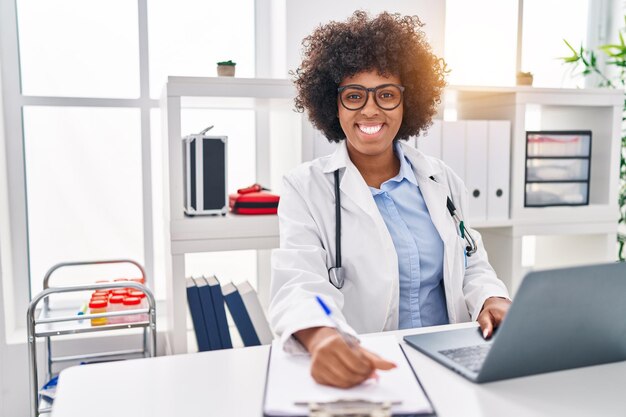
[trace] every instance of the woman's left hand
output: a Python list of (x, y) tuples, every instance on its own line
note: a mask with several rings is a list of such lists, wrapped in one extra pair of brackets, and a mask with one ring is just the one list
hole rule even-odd
[(494, 329), (500, 325), (504, 318), (510, 306), (511, 301), (507, 299), (499, 297), (491, 297), (486, 299), (477, 320), (481, 328), (484, 339), (489, 339), (493, 334)]

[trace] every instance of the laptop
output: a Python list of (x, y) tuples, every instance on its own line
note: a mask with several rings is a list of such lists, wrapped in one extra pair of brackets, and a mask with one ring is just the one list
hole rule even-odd
[(574, 368), (626, 360), (626, 263), (612, 263), (530, 272), (524, 279), (504, 320), (489, 341), (483, 339), (479, 328), (460, 329), (408, 336), (403, 337), (409, 345), (474, 382), (481, 383)]

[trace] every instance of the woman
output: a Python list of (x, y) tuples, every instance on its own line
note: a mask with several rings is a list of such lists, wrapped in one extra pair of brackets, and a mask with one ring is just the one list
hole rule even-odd
[[(466, 242), (461, 236), (461, 224), (452, 217), (446, 205), (450, 197), (461, 220), (467, 211), (466, 189), (461, 180), (442, 161), (425, 155), (400, 141), (427, 131), (444, 87), (445, 63), (431, 53), (418, 18), (383, 13), (371, 19), (360, 10), (345, 22), (332, 22), (315, 30), (305, 41), (304, 61), (296, 73), (296, 109), (307, 110), (311, 122), (331, 141), (340, 142), (336, 153), (302, 165), (286, 176), (279, 209), (281, 247), (273, 252), (271, 301), (269, 313), (272, 326), (288, 351), (308, 351), (312, 356), (311, 374), (318, 383), (343, 387), (356, 385), (375, 374), (376, 369), (391, 369), (393, 364), (343, 339), (317, 303), (315, 296), (320, 296), (328, 304), (340, 326), (354, 338), (356, 334), (478, 320), (486, 339), (504, 317), (510, 303), (506, 289), (491, 267), (478, 233), (470, 230), (476, 241), (476, 253), (466, 252)], [(340, 234), (337, 233), (336, 195), (340, 201)], [(341, 248), (341, 260), (337, 259), (337, 246)], [(339, 274), (335, 268), (340, 260), (342, 268)]]

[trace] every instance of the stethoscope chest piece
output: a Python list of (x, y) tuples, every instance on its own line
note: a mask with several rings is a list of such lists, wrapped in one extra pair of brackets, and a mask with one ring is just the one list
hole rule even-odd
[(329, 275), (329, 279), (332, 284), (338, 289), (340, 289), (344, 286), (345, 278), (344, 268), (342, 267), (333, 267), (328, 270)]
[[(344, 286), (345, 276), (341, 261), (341, 208), (340, 197), (339, 174), (338, 168), (334, 173), (335, 213), (336, 224), (335, 235), (335, 266), (328, 270), (329, 279), (330, 283), (338, 289), (340, 289)], [(449, 196), (447, 198), (446, 205), (451, 216), (458, 225), (461, 238), (465, 240), (467, 244), (465, 251), (466, 256), (471, 256), (478, 250), (477, 245), (473, 237), (469, 232), (462, 221), (456, 213), (456, 208)], [(435, 178), (431, 175), (430, 179), (436, 182)]]

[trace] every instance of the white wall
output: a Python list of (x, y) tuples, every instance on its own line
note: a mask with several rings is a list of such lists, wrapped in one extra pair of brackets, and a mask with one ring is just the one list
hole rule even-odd
[[(3, 271), (3, 249), (5, 246), (4, 236), (6, 235), (4, 223), (2, 219), (3, 213), (7, 213), (7, 202), (6, 167), (4, 131), (3, 112), (3, 101), (0, 99), (0, 300), (3, 300), (3, 280), (4, 276)], [(0, 309), (0, 415), (7, 415), (4, 412), (4, 375), (6, 375), (4, 364), (5, 358), (5, 348), (6, 344), (5, 329), (5, 319), (4, 308), (5, 302)], [(0, 98), (2, 97), (2, 75), (0, 69)]]
[[(373, 16), (384, 11), (406, 15), (417, 15), (425, 25), (423, 29), (436, 55), (443, 57), (444, 48), (446, 0), (397, 0), (386, 2), (378, 0), (318, 0), (314, 2), (307, 2), (292, 0), (266, 0), (272, 2), (272, 48), (271, 57), (272, 77), (292, 78), (289, 72), (297, 69), (301, 62), (302, 40), (320, 25), (333, 21), (343, 21), (353, 14), (354, 10), (361, 9), (367, 11)], [(302, 160), (304, 161), (332, 153), (336, 145), (328, 142), (306, 120), (302, 141)]]
[[(385, 11), (407, 15), (418, 15), (425, 25), (423, 29), (427, 36), (436, 55), (443, 56), (444, 47), (445, 19), (445, 12), (446, 2), (442, 0), (397, 0), (385, 2), (378, 0), (320, 0), (308, 2), (291, 0), (286, 0), (286, 40), (284, 53), (287, 71), (294, 70), (299, 66), (301, 59), (301, 43), (304, 37), (308, 36), (316, 27), (332, 20), (343, 21), (358, 9), (364, 9), (373, 15)], [(288, 76), (287, 72), (283, 72), (281, 76)], [(278, 3), (276, 7), (282, 7)], [(275, 53), (281, 55), (280, 51)], [(275, 11), (276, 15), (280, 11)], [(280, 58), (276, 62), (281, 62)]]
[[(7, 303), (5, 297), (10, 294), (10, 284), (7, 289), (12, 274), (10, 266), (11, 255), (10, 246), (10, 233), (6, 152), (6, 145), (7, 139), (5, 133), (3, 113), (3, 101), (0, 99), (0, 301), (0, 416), (12, 416), (19, 417), (28, 415), (28, 369), (26, 343), (9, 344), (8, 333), (14, 329), (6, 329), (7, 317), (12, 315), (8, 310), (13, 308), (11, 303)], [(0, 72), (0, 97), (2, 97), (2, 76)], [(9, 322), (13, 322), (12, 318)]]

